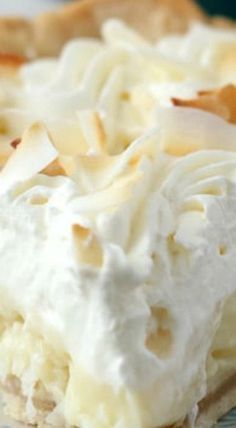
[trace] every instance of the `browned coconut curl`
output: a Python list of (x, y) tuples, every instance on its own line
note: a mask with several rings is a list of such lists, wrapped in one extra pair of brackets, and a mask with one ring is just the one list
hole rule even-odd
[(213, 90), (205, 91), (199, 91), (197, 97), (193, 99), (186, 100), (177, 98), (172, 98), (172, 101), (175, 106), (196, 108), (210, 112), (222, 117), (227, 121), (231, 123), (236, 124), (236, 85), (230, 84), (221, 88)]

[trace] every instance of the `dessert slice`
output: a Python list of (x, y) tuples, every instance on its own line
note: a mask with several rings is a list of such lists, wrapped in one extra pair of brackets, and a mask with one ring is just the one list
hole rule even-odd
[(235, 263), (236, 127), (228, 119), (197, 108), (173, 105), (173, 99), (194, 100), (200, 91), (210, 91), (234, 83), (236, 32), (196, 25), (185, 35), (168, 37), (153, 45), (120, 21), (112, 20), (102, 26), (102, 39), (79, 39), (68, 43), (59, 59), (36, 60), (0, 74), (1, 128), (0, 147), (4, 154), (0, 176), (0, 381), (6, 410), (13, 418), (39, 426), (93, 428), (151, 428), (177, 426), (211, 427), (218, 418), (235, 404), (235, 315), (236, 272)]

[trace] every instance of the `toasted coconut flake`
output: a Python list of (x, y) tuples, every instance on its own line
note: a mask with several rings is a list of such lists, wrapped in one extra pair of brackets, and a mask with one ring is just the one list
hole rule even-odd
[(103, 252), (100, 244), (96, 237), (91, 230), (82, 226), (78, 224), (73, 224), (72, 229), (78, 260), (83, 263), (99, 267), (103, 262)]
[(140, 162), (143, 157), (154, 158), (157, 148), (157, 140), (158, 130), (152, 130), (151, 132), (144, 135), (135, 141), (125, 150), (120, 154), (111, 156), (106, 154), (94, 155), (85, 155), (77, 156), (74, 160), (74, 167), (73, 178), (79, 186), (82, 191), (89, 192), (96, 190), (100, 190), (112, 184), (120, 176), (126, 176), (133, 173), (137, 169)]
[(62, 120), (59, 118), (58, 119), (54, 119), (46, 121), (50, 130), (50, 134), (55, 142), (55, 145), (59, 153), (64, 156), (75, 156), (82, 153), (87, 153), (89, 148), (82, 134), (80, 126), (79, 121), (75, 120), (68, 120), (66, 119)]
[(24, 132), (21, 142), (8, 160), (0, 175), (0, 190), (2, 193), (16, 183), (30, 178), (35, 174), (41, 171), (58, 157), (58, 153), (51, 140), (44, 125), (36, 123)]
[(218, 116), (208, 112), (197, 109), (187, 107), (185, 108), (179, 107), (165, 108), (157, 107), (157, 117), (161, 132), (161, 139), (160, 146), (163, 151), (172, 156), (184, 156), (195, 151), (204, 150), (223, 150), (236, 151), (236, 131), (235, 126), (228, 123)]
[(106, 184), (109, 184), (109, 178), (112, 177), (112, 173), (117, 162), (115, 155), (114, 157), (105, 155), (95, 155), (93, 156), (78, 156), (76, 160), (76, 172), (74, 178), (79, 185), (87, 191), (92, 191), (96, 189), (102, 188), (105, 180)]
[(176, 98), (172, 98), (172, 101), (175, 106), (185, 107), (189, 107), (201, 109), (215, 114), (222, 117), (226, 120), (231, 123), (236, 124), (236, 85), (230, 84), (219, 89), (206, 91), (200, 91), (197, 98), (189, 100), (184, 100)]
[(83, 135), (87, 143), (88, 147), (95, 151), (97, 153), (107, 153), (106, 144), (106, 136), (104, 128), (102, 121), (98, 112), (90, 111), (84, 111), (82, 112), (78, 112), (78, 115)]
[(94, 125), (98, 139), (99, 146), (101, 150), (101, 151), (105, 151), (106, 147), (106, 136), (103, 124), (101, 120), (100, 115), (96, 112), (95, 111), (93, 119), (94, 121)]
[(141, 170), (137, 170), (121, 178), (118, 178), (115, 183), (109, 186), (104, 190), (99, 191), (83, 196), (74, 199), (71, 204), (71, 208), (77, 210), (79, 209), (80, 214), (87, 212), (95, 212), (103, 210), (112, 210), (116, 209), (119, 205), (123, 204), (129, 200), (132, 196), (133, 190), (138, 181), (142, 178), (143, 174)]
[(77, 237), (79, 239), (83, 241), (87, 239), (88, 239), (89, 236), (91, 232), (90, 229), (87, 228), (78, 224), (76, 224), (72, 226), (73, 230)]
[(17, 147), (21, 142), (21, 138), (17, 138), (13, 140), (10, 144), (15, 150)]
[(52, 162), (45, 168), (42, 171), (43, 174), (50, 176), (54, 176), (63, 175), (63, 176), (67, 175), (66, 172), (60, 162), (59, 157)]
[(75, 173), (77, 167), (76, 158), (72, 156), (60, 155), (58, 159), (61, 167), (64, 171), (66, 175), (70, 177), (71, 176)]

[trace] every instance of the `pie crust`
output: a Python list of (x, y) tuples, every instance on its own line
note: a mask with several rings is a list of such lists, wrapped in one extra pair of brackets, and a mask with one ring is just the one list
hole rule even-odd
[[(188, 418), (184, 421), (171, 426), (164, 427), (166, 428), (208, 428), (212, 427), (218, 418), (219, 418), (235, 405), (236, 401), (236, 373), (234, 375), (224, 381), (221, 386), (216, 389), (216, 391), (205, 397), (199, 404), (199, 413), (193, 426)], [(4, 398), (5, 407), (5, 411), (8, 416), (18, 421), (28, 424), (29, 422), (41, 428), (52, 428), (46, 421), (49, 414), (53, 411), (55, 404), (49, 397), (45, 397), (45, 399), (36, 396), (33, 401), (36, 412), (33, 420), (27, 420), (26, 404), (27, 402), (21, 391), (20, 384), (20, 380), (13, 376), (8, 379), (6, 384), (2, 386), (2, 394)], [(60, 428), (66, 428), (66, 425), (60, 425)]]

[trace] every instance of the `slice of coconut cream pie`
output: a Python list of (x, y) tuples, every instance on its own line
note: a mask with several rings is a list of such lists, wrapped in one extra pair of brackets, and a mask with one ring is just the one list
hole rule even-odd
[(153, 45), (120, 21), (105, 22), (102, 29), (103, 39), (80, 39), (70, 42), (64, 49), (59, 59), (42, 59), (13, 68), (8, 64), (0, 69), (0, 156), (2, 168), (0, 179), (0, 378), (6, 411), (15, 419), (40, 426), (92, 428), (151, 428), (177, 426), (211, 427), (218, 417), (236, 404), (236, 156), (236, 31), (193, 25), (186, 35), (168, 37)]

